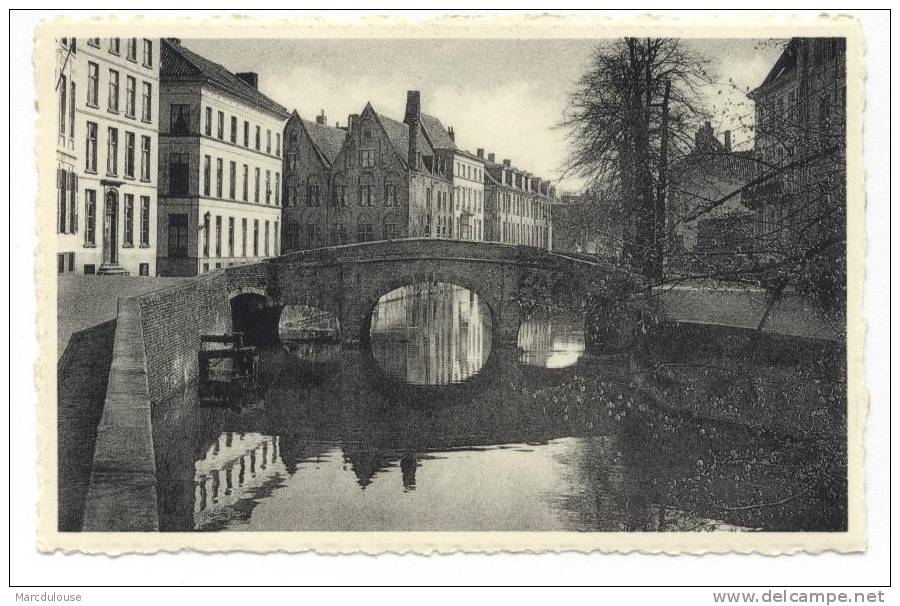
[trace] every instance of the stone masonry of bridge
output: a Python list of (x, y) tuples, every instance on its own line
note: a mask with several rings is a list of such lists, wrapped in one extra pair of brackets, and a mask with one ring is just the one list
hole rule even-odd
[(525, 288), (549, 290), (540, 294), (549, 297), (552, 289), (577, 289), (577, 283), (588, 279), (597, 272), (620, 273), (612, 267), (600, 266), (595, 262), (531, 247), (520, 247), (501, 244), (430, 239), (405, 239), (294, 252), (268, 261), (270, 282), (266, 292), (268, 305), (278, 306), (302, 304), (330, 311), (339, 318), (343, 345), (354, 347), (367, 343), (372, 312), (380, 297), (399, 287), (419, 282), (444, 282), (456, 284), (475, 292), (491, 311), (495, 340), (501, 345), (515, 345), (521, 318), (519, 301)]

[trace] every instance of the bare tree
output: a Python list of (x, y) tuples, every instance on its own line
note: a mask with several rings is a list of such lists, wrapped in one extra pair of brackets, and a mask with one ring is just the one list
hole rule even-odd
[(568, 108), (560, 124), (568, 130), (571, 151), (567, 166), (569, 173), (587, 179), (607, 193), (622, 200), (623, 218), (623, 260), (652, 281), (661, 281), (663, 264), (661, 242), (663, 237), (667, 166), (670, 158), (688, 152), (693, 136), (691, 125), (705, 114), (701, 102), (701, 88), (713, 81), (707, 59), (685, 47), (678, 39), (627, 38), (600, 45), (596, 50), (591, 64), (570, 96)]

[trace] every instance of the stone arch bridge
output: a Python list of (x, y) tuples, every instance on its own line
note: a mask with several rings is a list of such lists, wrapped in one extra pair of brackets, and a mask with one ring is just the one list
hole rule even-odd
[(253, 264), (225, 269), (232, 312), (234, 330), (275, 337), (281, 310), (288, 305), (307, 305), (334, 313), (340, 321), (342, 345), (352, 347), (367, 344), (372, 311), (381, 296), (399, 287), (425, 281), (453, 283), (475, 292), (491, 311), (495, 343), (502, 345), (515, 344), (520, 322), (534, 302), (567, 300), (580, 304), (591, 303), (584, 298), (597, 291), (597, 285), (631, 287), (634, 283), (633, 276), (620, 269), (583, 256), (551, 252), (543, 249), (502, 244), (421, 238), (379, 241), (294, 252)]

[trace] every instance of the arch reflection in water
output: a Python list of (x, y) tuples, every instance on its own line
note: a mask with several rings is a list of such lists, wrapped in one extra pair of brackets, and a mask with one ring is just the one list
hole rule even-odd
[(387, 375), (415, 385), (443, 385), (464, 382), (480, 371), (490, 355), (492, 328), (491, 312), (474, 291), (452, 284), (422, 282), (393, 290), (380, 298), (372, 314), (370, 333), (370, 346), (374, 358)]
[(564, 310), (539, 309), (520, 325), (517, 342), (520, 353), (519, 361), (529, 365), (547, 368), (565, 368), (573, 365), (583, 356), (585, 348), (584, 319), (583, 313)]

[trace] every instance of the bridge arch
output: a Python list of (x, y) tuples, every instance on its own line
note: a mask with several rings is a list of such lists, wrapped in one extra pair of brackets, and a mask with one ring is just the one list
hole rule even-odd
[(243, 333), (246, 345), (269, 346), (278, 342), (278, 327), (283, 306), (275, 304), (263, 289), (252, 287), (235, 290), (229, 293), (229, 303), (231, 314), (232, 332)]
[(414, 272), (393, 276), (378, 282), (377, 286), (364, 293), (361, 293), (358, 322), (359, 329), (358, 342), (363, 346), (367, 346), (369, 342), (372, 316), (381, 297), (399, 288), (419, 283), (448, 283), (464, 288), (478, 295), (480, 301), (484, 302), (491, 314), (492, 339), (496, 339), (499, 334), (502, 301), (489, 285), (478, 280), (449, 270), (437, 269), (433, 271)]

